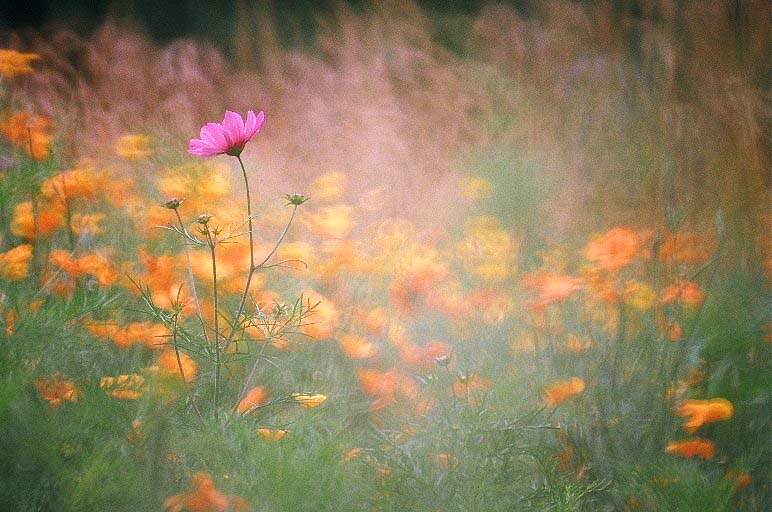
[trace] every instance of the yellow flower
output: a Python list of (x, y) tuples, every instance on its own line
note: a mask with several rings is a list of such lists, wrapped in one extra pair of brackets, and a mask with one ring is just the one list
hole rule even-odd
[(38, 54), (32, 53), (24, 53), (11, 49), (0, 48), (0, 75), (11, 77), (21, 74), (32, 72), (31, 62), (40, 58)]
[(297, 402), (308, 408), (312, 408), (317, 406), (327, 399), (327, 396), (323, 394), (318, 394), (300, 393), (296, 392), (292, 393), (291, 397)]
[(627, 283), (623, 292), (623, 296), (625, 303), (635, 308), (643, 311), (651, 308), (657, 302), (657, 294), (653, 287), (647, 283), (643, 283), (633, 280), (632, 280)]
[(120, 137), (116, 142), (115, 147), (115, 151), (117, 155), (130, 160), (136, 160), (144, 158), (150, 155), (151, 151), (149, 147), (150, 137), (138, 134), (130, 134)]

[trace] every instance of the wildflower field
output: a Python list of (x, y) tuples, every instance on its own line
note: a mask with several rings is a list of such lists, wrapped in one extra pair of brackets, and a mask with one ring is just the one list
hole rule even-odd
[(551, 0), (448, 9), (431, 2), (299, 2), (296, 12), (281, 2), (235, 2), (224, 34), (159, 41), (119, 11), (87, 31), (54, 24), (44, 29), (0, 30), (0, 510), (17, 511), (762, 511), (772, 504), (772, 371), (770, 159), (770, 4), (753, 0), (594, 2)]

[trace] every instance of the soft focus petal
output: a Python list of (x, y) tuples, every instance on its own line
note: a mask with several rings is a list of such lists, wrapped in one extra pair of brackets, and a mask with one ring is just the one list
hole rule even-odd
[(240, 115), (231, 111), (226, 111), (222, 125), (223, 129), (222, 131), (224, 136), (228, 142), (228, 147), (236, 146), (245, 142), (244, 133), (244, 122)]
[(250, 110), (247, 114), (247, 120), (245, 126), (245, 136), (247, 140), (251, 139), (255, 134), (259, 132), (264, 121), (264, 112), (261, 111), (255, 116), (254, 112)]

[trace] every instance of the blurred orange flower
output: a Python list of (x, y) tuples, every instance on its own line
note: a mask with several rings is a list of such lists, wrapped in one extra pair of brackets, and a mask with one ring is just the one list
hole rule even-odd
[(261, 436), (265, 438), (273, 441), (277, 441), (283, 438), (288, 432), (288, 430), (280, 428), (278, 429), (271, 429), (263, 427), (257, 429), (257, 433)]
[(538, 291), (539, 294), (531, 306), (536, 309), (541, 309), (553, 302), (567, 298), (576, 291), (584, 288), (584, 280), (576, 277), (548, 272), (536, 272), (538, 273), (529, 274), (524, 277), (522, 282), (525, 287)]
[(548, 386), (544, 394), (544, 401), (549, 406), (553, 406), (571, 397), (584, 391), (585, 387), (584, 381), (578, 377), (572, 377), (572, 379), (555, 381)]
[(717, 242), (714, 236), (709, 234), (692, 232), (680, 232), (676, 233), (670, 233), (665, 236), (660, 252), (661, 258), (665, 260), (673, 260), (686, 263), (697, 263), (708, 260), (715, 251), (717, 247)]
[(171, 512), (182, 512), (183, 510), (191, 512), (246, 512), (250, 506), (242, 497), (234, 497), (223, 494), (217, 490), (211, 475), (204, 472), (196, 472), (193, 476), (191, 490), (187, 492), (171, 496), (165, 500), (163, 507)]
[(28, 112), (18, 112), (13, 114), (8, 118), (0, 123), (0, 132), (13, 144), (22, 148), (33, 158), (38, 160), (42, 160), (47, 158), (52, 137), (50, 133), (52, 126), (51, 120), (44, 116), (35, 115)]
[(712, 441), (698, 438), (694, 439), (668, 443), (665, 449), (666, 452), (680, 455), (686, 457), (700, 456), (704, 459), (708, 459), (714, 456), (715, 450), (715, 445)]
[(471, 405), (479, 405), (481, 398), (481, 393), (487, 390), (493, 385), (490, 379), (483, 377), (476, 373), (470, 374), (463, 374), (453, 380), (452, 385), (453, 392), (455, 396), (467, 399)]
[(48, 236), (59, 228), (65, 225), (65, 209), (63, 204), (59, 201), (52, 201), (37, 205), (36, 212), (36, 216), (33, 216), (33, 204), (29, 201), (19, 203), (15, 206), (10, 228), (12, 233), (17, 236), (28, 239), (32, 239), (36, 236)]
[(123, 399), (138, 399), (142, 394), (145, 381), (144, 376), (134, 373), (120, 375), (116, 377), (106, 376), (101, 378), (100, 383), (100, 388), (105, 389), (110, 396)]
[[(157, 364), (159, 368), (177, 377), (181, 378), (180, 371), (175, 351), (171, 349), (165, 349), (158, 354)], [(184, 379), (187, 381), (194, 379), (197, 373), (198, 366), (195, 360), (183, 352), (179, 352), (180, 360), (182, 364), (182, 370), (184, 374)]]
[(684, 426), (689, 432), (693, 432), (701, 426), (707, 423), (724, 420), (731, 418), (733, 414), (733, 407), (731, 402), (723, 398), (714, 398), (707, 400), (686, 400), (678, 407), (677, 412), (680, 416), (689, 417)]
[(117, 155), (130, 160), (136, 160), (144, 158), (150, 155), (151, 151), (149, 147), (150, 139), (148, 136), (139, 134), (129, 134), (121, 137), (115, 142), (115, 151)]
[(678, 301), (695, 308), (698, 308), (704, 300), (705, 295), (701, 288), (696, 283), (688, 281), (683, 281), (676, 285), (670, 285), (663, 289), (661, 303), (668, 303)]
[(306, 222), (309, 228), (315, 234), (324, 238), (333, 238), (338, 239), (346, 237), (352, 228), (353, 223), (352, 219), (353, 207), (345, 204), (340, 204), (334, 206), (326, 207), (309, 217)]
[(597, 262), (600, 267), (606, 270), (612, 271), (616, 271), (624, 267), (630, 263), (638, 250), (639, 242), (636, 232), (627, 228), (618, 227), (612, 229), (601, 235), (596, 237), (589, 242), (585, 249), (585, 255), (587, 259)]
[(372, 357), (377, 353), (376, 347), (366, 339), (360, 336), (350, 335), (343, 335), (338, 341), (344, 353), (349, 357), (356, 359), (364, 359)]
[(313, 308), (313, 312), (305, 319), (301, 328), (304, 333), (312, 338), (319, 340), (327, 339), (332, 336), (338, 317), (338, 313), (334, 304), (327, 298), (312, 289), (305, 289), (302, 293), (304, 306)]
[(33, 251), (31, 244), (22, 244), (3, 253), (0, 253), (0, 278), (10, 281), (20, 280), (28, 276), (29, 269), (29, 263), (32, 257)]
[(95, 171), (89, 167), (82, 167), (63, 171), (53, 176), (45, 181), (41, 184), (41, 192), (47, 199), (57, 201), (65, 199), (74, 199), (79, 198), (92, 199), (101, 193), (103, 184), (106, 179), (104, 173)]
[(0, 75), (12, 78), (20, 74), (28, 73), (32, 71), (31, 62), (40, 58), (39, 54), (33, 53), (24, 53), (16, 50), (5, 48), (0, 48)]
[(54, 373), (51, 378), (45, 379), (39, 379), (35, 381), (35, 386), (38, 392), (43, 399), (49, 402), (52, 407), (58, 407), (64, 400), (73, 401), (78, 401), (80, 393), (74, 382), (58, 373)]
[(243, 399), (239, 402), (237, 410), (238, 410), (239, 414), (243, 414), (264, 402), (267, 396), (267, 389), (263, 386), (256, 386), (249, 390), (245, 395)]

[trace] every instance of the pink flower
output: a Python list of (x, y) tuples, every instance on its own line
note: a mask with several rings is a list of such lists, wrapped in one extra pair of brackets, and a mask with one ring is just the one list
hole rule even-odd
[(246, 123), (238, 113), (226, 111), (222, 123), (208, 123), (200, 129), (200, 139), (191, 139), (189, 145), (189, 153), (201, 157), (207, 157), (222, 154), (239, 157), (245, 145), (260, 129), (264, 120), (264, 112), (260, 112), (256, 115), (250, 110), (247, 114)]

